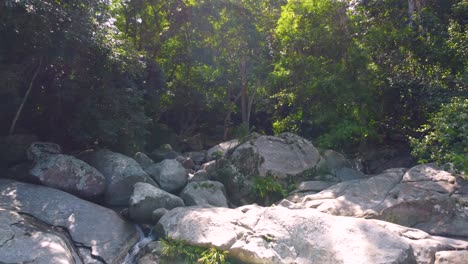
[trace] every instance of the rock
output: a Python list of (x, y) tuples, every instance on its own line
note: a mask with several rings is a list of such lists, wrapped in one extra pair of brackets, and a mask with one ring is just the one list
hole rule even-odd
[(152, 223), (152, 215), (154, 210), (161, 208), (172, 209), (176, 207), (184, 206), (184, 203), (182, 199), (176, 196), (162, 190), (150, 184), (146, 183), (136, 183), (134, 186), (134, 191), (130, 198), (129, 210), (129, 214), (130, 218), (140, 223)]
[(179, 156), (175, 159), (186, 169), (191, 170), (195, 165), (193, 161), (190, 157)]
[(347, 181), (354, 180), (362, 179), (366, 178), (364, 174), (361, 172), (351, 168), (341, 168), (336, 170), (335, 174), (338, 179), (343, 182), (343, 181)]
[(379, 174), (389, 169), (394, 168), (408, 168), (412, 167), (416, 165), (416, 160), (411, 154), (411, 149), (407, 145), (407, 143), (396, 142), (392, 142), (391, 145), (372, 149), (367, 151), (366, 152), (363, 158), (363, 162), (364, 172), (367, 174)]
[(171, 146), (168, 144), (164, 144), (150, 153), (149, 155), (153, 161), (158, 162), (159, 162), (165, 159), (174, 159), (179, 156), (180, 156), (180, 154), (173, 150)]
[(172, 210), (162, 217), (157, 226), (157, 230), (162, 234), (182, 240), (191, 245), (207, 247), (214, 247), (220, 250), (228, 250), (230, 256), (244, 263), (382, 263), (416, 263), (411, 245), (399, 236), (372, 222), (362, 219), (332, 216), (313, 209), (290, 210), (283, 207), (275, 207), (265, 208), (253, 206), (234, 209), (222, 208), (201, 208), (193, 207), (177, 208)]
[[(81, 259), (101, 259), (106, 263), (117, 263), (122, 260), (126, 253), (133, 245), (138, 240), (138, 236), (133, 225), (125, 222), (114, 211), (86, 201), (64, 192), (52, 188), (17, 182), (9, 180), (0, 179), (0, 208), (22, 214), (26, 214), (42, 222), (52, 228), (59, 228), (66, 231), (77, 249)], [(37, 245), (48, 246), (53, 250), (63, 252), (60, 244), (50, 244), (45, 243)], [(24, 254), (25, 248), (20, 248)], [(61, 253), (56, 256), (66, 256)], [(35, 239), (47, 239), (39, 237)], [(2, 256), (0, 260), (5, 261)], [(73, 262), (62, 262), (64, 263), (74, 263)], [(54, 263), (50, 261), (45, 263)]]
[(209, 180), (208, 174), (206, 170), (200, 169), (202, 170), (199, 170), (193, 174), (189, 174), (189, 176), (188, 181), (191, 182), (201, 181), (205, 181)]
[(208, 174), (209, 175), (214, 173), (217, 167), (217, 161), (213, 160), (212, 161), (208, 161), (210, 162), (205, 163), (201, 166), (201, 170), (203, 170), (207, 172)]
[(192, 151), (194, 152), (189, 152), (185, 153), (185, 157), (186, 156), (190, 158), (194, 161), (195, 165), (200, 165), (204, 163), (205, 162), (205, 158), (207, 154), (207, 152), (205, 151)]
[(149, 167), (154, 164), (154, 161), (149, 158), (145, 153), (141, 152), (137, 152), (134, 157), (134, 158), (140, 165), (143, 169), (147, 169), (145, 168)]
[(308, 141), (296, 135), (289, 133), (284, 133), (276, 137), (272, 136), (260, 136), (250, 140), (236, 147), (229, 159), (239, 170), (244, 176), (259, 176), (264, 177), (270, 175), (278, 179), (285, 179), (290, 176), (299, 176), (305, 172), (314, 169), (318, 164), (320, 157), (318, 150)]
[(462, 251), (443, 251), (437, 252), (435, 256), (435, 260), (434, 264), (464, 264), (468, 263), (468, 253), (467, 249)]
[(35, 163), (34, 167), (30, 170), (30, 174), (38, 179), (41, 184), (47, 186), (65, 191), (86, 199), (90, 199), (95, 198), (103, 194), (105, 189), (105, 177), (97, 170), (86, 163), (69, 155), (56, 154), (58, 155), (52, 155), (44, 156)]
[(414, 167), (406, 172), (402, 169), (392, 169), (371, 178), (344, 182), (337, 184), (319, 193), (306, 196), (296, 204), (281, 203), (290, 208), (315, 208), (323, 212), (338, 215), (382, 219), (390, 222), (423, 230), (433, 235), (468, 237), (468, 203), (461, 198), (449, 196), (458, 188), (457, 182), (452, 174), (442, 170), (433, 164), (427, 164)]
[(332, 173), (336, 173), (337, 170), (343, 168), (352, 168), (352, 163), (342, 154), (338, 152), (331, 150), (326, 150), (322, 155), (325, 161), (327, 169)]
[(29, 161), (26, 161), (19, 163), (8, 168), (5, 177), (6, 178), (18, 181), (32, 183), (36, 184), (40, 184), (40, 182), (38, 178), (30, 174), (30, 171), (33, 167), (33, 163)]
[(61, 154), (62, 152), (61, 147), (57, 144), (49, 142), (35, 142), (31, 144), (27, 150), (27, 156), (29, 160), (36, 161), (40, 159), (48, 156), (51, 155)]
[(160, 188), (168, 192), (176, 192), (182, 189), (185, 185), (187, 183), (188, 177), (187, 173), (185, 169), (178, 161), (167, 159), (162, 161), (147, 168), (146, 170), (151, 177), (159, 184)]
[(152, 213), (152, 223), (157, 223), (160, 219), (161, 217), (165, 215), (168, 211), (166, 208), (159, 208), (155, 210)]
[(235, 148), (239, 144), (239, 140), (235, 139), (229, 141), (221, 143), (209, 149), (206, 154), (206, 159), (207, 161), (211, 161), (222, 157), (229, 151)]
[(141, 167), (135, 160), (122, 154), (113, 152), (105, 149), (98, 150), (84, 154), (78, 157), (83, 160), (95, 168), (105, 176), (106, 180), (105, 202), (109, 205), (114, 206), (128, 206), (128, 202), (133, 190), (133, 185), (138, 182), (145, 182), (155, 186), (158, 186)]
[(16, 212), (11, 211), (0, 208), (0, 259), (1, 263), (36, 263), (40, 264), (59, 263), (81, 263), (73, 247), (67, 239), (66, 235), (55, 230), (27, 215), (21, 215)]
[(27, 150), (32, 143), (38, 140), (36, 136), (32, 135), (26, 135), (28, 134), (23, 135), (13, 135), (0, 137), (0, 162), (4, 162), (8, 165), (17, 163), (23, 161), (27, 160)]
[(197, 182), (190, 182), (183, 190), (180, 195), (180, 196), (184, 201), (187, 206), (197, 205), (202, 206), (206, 206), (206, 205), (218, 207), (228, 207), (227, 199), (226, 199), (224, 187), (222, 183), (214, 181), (201, 181)]
[(296, 192), (308, 192), (312, 191), (319, 192), (336, 184), (336, 182), (318, 181), (305, 181), (307, 182), (302, 182), (296, 190)]

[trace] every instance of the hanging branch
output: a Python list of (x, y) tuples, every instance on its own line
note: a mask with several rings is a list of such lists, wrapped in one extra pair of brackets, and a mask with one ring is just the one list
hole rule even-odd
[(14, 131), (15, 127), (23, 108), (26, 101), (28, 97), (33, 86), (33, 84), (40, 70), (42, 63), (43, 58), (41, 57), (39, 64), (30, 82), (28, 90), (27, 90), (20, 106), (17, 111), (10, 128), (9, 131), (9, 135), (12, 135)]

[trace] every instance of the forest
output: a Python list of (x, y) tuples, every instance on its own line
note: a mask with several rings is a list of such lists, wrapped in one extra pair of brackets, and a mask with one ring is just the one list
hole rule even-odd
[(404, 142), (421, 162), (452, 162), (459, 170), (468, 171), (468, 1), (463, 0), (148, 0), (2, 0), (0, 6), (0, 135), (35, 134), (42, 140), (56, 142), (69, 151), (82, 150), (91, 147), (104, 147), (131, 155), (138, 151), (150, 151), (167, 142), (183, 151), (213, 145), (224, 140), (243, 137), (252, 132), (270, 135), (289, 131), (311, 140), (317, 146), (355, 154), (370, 146)]

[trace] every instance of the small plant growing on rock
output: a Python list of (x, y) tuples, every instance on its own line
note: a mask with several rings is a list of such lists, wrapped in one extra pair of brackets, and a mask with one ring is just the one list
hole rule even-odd
[(166, 258), (164, 263), (170, 263), (178, 258), (184, 258), (186, 263), (213, 264), (229, 264), (227, 257), (228, 251), (220, 251), (213, 247), (207, 248), (189, 245), (182, 240), (174, 239), (170, 237), (161, 240), (163, 246), (162, 255)]
[(287, 196), (288, 193), (286, 189), (271, 175), (267, 175), (266, 177), (261, 177), (259, 176), (254, 178), (254, 180), (253, 191), (262, 199), (263, 199), (265, 204), (270, 204), (270, 202), (271, 198), (275, 195), (279, 195), (283, 198)]

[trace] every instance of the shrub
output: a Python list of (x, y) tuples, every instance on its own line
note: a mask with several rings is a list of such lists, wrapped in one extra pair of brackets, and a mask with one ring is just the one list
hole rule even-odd
[(424, 163), (435, 161), (440, 164), (448, 163), (452, 163), (457, 171), (462, 171), (468, 176), (468, 99), (459, 98), (455, 98), (448, 104), (442, 105), (439, 111), (434, 114), (432, 118), (430, 118), (429, 123), (421, 127), (419, 131), (422, 133), (422, 137), (418, 139), (410, 137), (410, 141), (413, 148), (412, 154), (419, 158), (419, 162)]
[(213, 247), (207, 248), (189, 245), (183, 241), (169, 237), (161, 240), (163, 247), (162, 254), (170, 261), (180, 257), (184, 258), (186, 263), (214, 264), (229, 264), (226, 255), (230, 252), (226, 251), (220, 251)]

